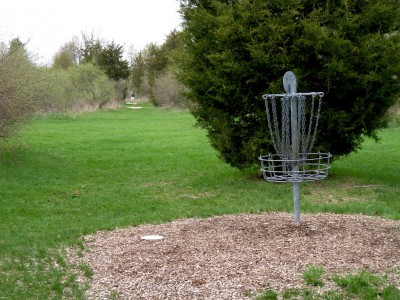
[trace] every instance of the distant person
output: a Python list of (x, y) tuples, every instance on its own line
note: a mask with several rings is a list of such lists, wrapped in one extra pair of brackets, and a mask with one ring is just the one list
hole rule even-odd
[(134, 102), (135, 98), (135, 94), (133, 90), (131, 93), (131, 102)]

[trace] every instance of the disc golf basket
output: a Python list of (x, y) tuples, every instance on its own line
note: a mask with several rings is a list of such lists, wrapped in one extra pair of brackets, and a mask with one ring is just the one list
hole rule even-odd
[(283, 78), (283, 84), (286, 94), (266, 94), (262, 96), (265, 102), (268, 126), (270, 133), (272, 143), (276, 153), (265, 156), (260, 156), (259, 158), (264, 179), (271, 182), (289, 183), (293, 183), (294, 207), (294, 220), (295, 224), (300, 224), (300, 196), (299, 183), (305, 181), (314, 181), (323, 179), (327, 177), (330, 166), (330, 158), (333, 156), (329, 153), (312, 152), (316, 136), (322, 99), (325, 93), (321, 92), (297, 93), (297, 84), (295, 75), (291, 71), (287, 71)]

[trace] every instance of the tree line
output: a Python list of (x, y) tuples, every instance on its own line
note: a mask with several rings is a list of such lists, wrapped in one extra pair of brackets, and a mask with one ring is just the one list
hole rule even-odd
[(174, 31), (168, 35), (165, 43), (161, 45), (149, 44), (141, 51), (133, 52), (125, 59), (123, 46), (111, 41), (106, 41), (84, 33), (81, 38), (74, 37), (69, 41), (62, 45), (54, 56), (51, 66), (42, 66), (37, 64), (33, 55), (27, 51), (26, 45), (16, 37), (9, 42), (0, 41), (0, 140), (6, 140), (13, 136), (19, 128), (39, 112), (57, 112), (89, 110), (106, 107), (119, 107), (132, 91), (141, 98), (149, 98), (152, 103), (157, 106), (177, 106), (182, 105), (182, 99), (179, 92), (180, 86), (177, 82), (171, 70), (170, 63), (170, 56), (177, 46), (178, 32)]
[(109, 79), (119, 83), (120, 92), (123, 99), (127, 96), (128, 92), (134, 91), (135, 95), (147, 98), (156, 106), (181, 106), (183, 99), (179, 94), (179, 86), (173, 74), (171, 64), (171, 59), (172, 55), (179, 45), (178, 33), (175, 29), (166, 37), (166, 41), (161, 45), (153, 43), (148, 44), (143, 50), (137, 51), (131, 51), (126, 59), (123, 57), (124, 49), (122, 45), (117, 44), (113, 41), (105, 41), (90, 35), (83, 34), (81, 40), (75, 37), (70, 41), (64, 44), (55, 55), (53, 61), (53, 68), (66, 70), (78, 66), (91, 64), (101, 70)]

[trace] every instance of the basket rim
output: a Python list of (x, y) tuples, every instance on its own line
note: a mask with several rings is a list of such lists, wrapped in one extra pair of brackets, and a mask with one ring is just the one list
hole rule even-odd
[[(299, 159), (282, 159), (280, 155), (276, 153), (263, 156), (261, 156), (258, 158), (261, 162), (265, 161), (274, 162), (300, 162), (315, 161), (329, 159), (332, 157), (332, 154), (328, 152), (329, 153), (315, 152), (310, 152), (312, 153), (307, 153), (304, 157), (303, 153), (299, 153)], [(280, 159), (274, 159), (274, 157), (278, 157)], [(308, 157), (310, 156), (316, 156), (314, 157)]]

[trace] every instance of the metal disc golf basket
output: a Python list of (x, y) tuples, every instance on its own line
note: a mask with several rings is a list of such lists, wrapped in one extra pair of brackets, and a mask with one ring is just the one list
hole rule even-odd
[(322, 99), (325, 93), (321, 92), (297, 93), (297, 84), (295, 75), (291, 71), (287, 71), (283, 78), (283, 83), (286, 94), (266, 94), (262, 96), (265, 102), (268, 125), (273, 145), (276, 153), (259, 157), (264, 179), (271, 182), (289, 183), (293, 183), (294, 207), (294, 220), (295, 224), (300, 224), (300, 196), (299, 183), (305, 181), (312, 181), (324, 179), (328, 176), (328, 172), (330, 168), (330, 158), (333, 156), (329, 153), (312, 152), (317, 132), (318, 123)]

